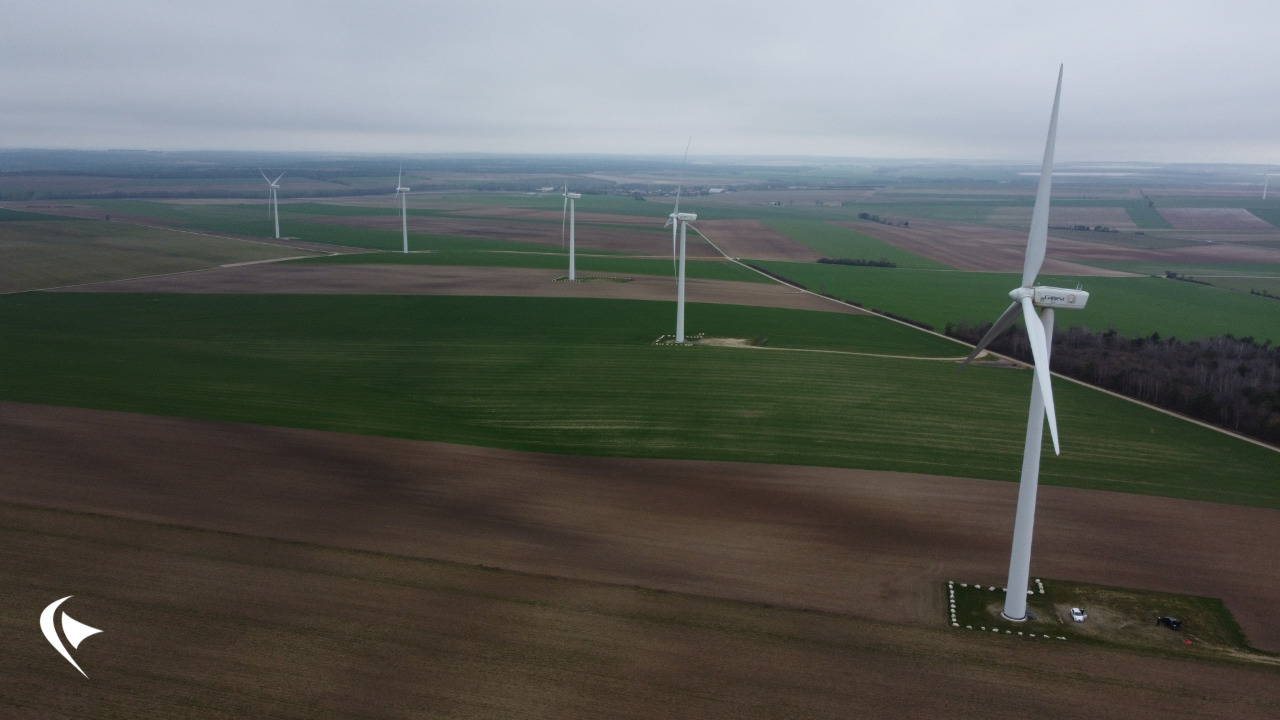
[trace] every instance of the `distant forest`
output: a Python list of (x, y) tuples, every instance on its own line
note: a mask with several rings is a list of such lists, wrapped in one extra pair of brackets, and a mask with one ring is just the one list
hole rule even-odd
[[(1228, 335), (1185, 342), (1172, 337), (1165, 339), (1156, 334), (1146, 338), (1123, 337), (1112, 330), (1098, 334), (1077, 326), (1064, 331), (1055, 332), (1050, 361), (1055, 372), (1280, 446), (1280, 347)], [(1030, 363), (1033, 359), (1025, 333), (1010, 331), (991, 343), (989, 349)], [(975, 345), (991, 327), (990, 323), (976, 324), (947, 324), (945, 334)]]

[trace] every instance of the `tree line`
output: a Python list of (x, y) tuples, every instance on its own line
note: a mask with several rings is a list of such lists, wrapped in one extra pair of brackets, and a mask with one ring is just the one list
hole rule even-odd
[[(1098, 334), (1080, 326), (1054, 332), (1051, 364), (1055, 372), (1280, 446), (1280, 347), (1272, 347), (1269, 340), (1258, 344), (1252, 337), (1238, 338), (1228, 335), (1190, 341), (1161, 337), (1157, 333), (1147, 337), (1124, 337), (1112, 329)], [(1008, 332), (991, 343), (988, 349), (1028, 362), (1033, 362), (1026, 333)], [(992, 324), (947, 323), (945, 334), (976, 345)]]

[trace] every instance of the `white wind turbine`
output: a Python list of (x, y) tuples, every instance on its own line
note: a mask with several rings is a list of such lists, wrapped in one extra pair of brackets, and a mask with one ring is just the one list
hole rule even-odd
[(575, 268), (575, 232), (574, 209), (574, 201), (580, 198), (582, 194), (570, 193), (567, 189), (567, 181), (563, 195), (565, 199), (564, 208), (562, 212), (562, 247), (564, 242), (565, 214), (567, 212), (568, 226), (569, 274), (567, 279), (572, 282), (576, 281)]
[[(679, 213), (679, 201), (682, 190), (682, 181), (678, 186), (673, 212), (669, 216), (668, 220), (664, 227), (670, 226), (673, 231), (673, 263), (677, 263), (678, 288), (677, 293), (677, 311), (676, 342), (681, 343), (685, 342), (684, 329), (685, 281), (686, 257), (686, 244), (687, 226), (690, 221), (696, 220), (697, 215), (693, 213)], [(687, 144), (682, 168), (686, 164), (689, 145)], [(679, 249), (677, 262), (677, 234), (679, 241)]]
[(1045, 258), (1053, 160), (1062, 78), (1061, 65), (1028, 240), (1021, 286), (1008, 293), (1014, 301), (1000, 317), (963, 363), (969, 363), (995, 338), (1009, 328), (1020, 314), (1024, 319), (1034, 359), (1034, 372), (1010, 564), (1003, 616), (1012, 621), (1025, 621), (1030, 559), (1044, 420), (1047, 416), (1055, 454), (1059, 454), (1059, 443), (1050, 377), (1049, 360), (1056, 308), (1084, 309), (1090, 295), (1084, 291), (1033, 285)]
[(402, 179), (403, 175), (402, 166), (398, 178), (396, 192), (400, 199), (402, 220), (403, 240), (403, 252), (407, 254), (409, 252), (408, 245), (407, 220), (407, 213), (406, 198), (410, 188), (403, 186)]
[(269, 186), (269, 216), (274, 212), (275, 236), (276, 240), (280, 238), (279, 222), (278, 203), (277, 192), (279, 188), (278, 182), (286, 172), (283, 172), (274, 180), (269, 179), (261, 169), (260, 173), (267, 182)]

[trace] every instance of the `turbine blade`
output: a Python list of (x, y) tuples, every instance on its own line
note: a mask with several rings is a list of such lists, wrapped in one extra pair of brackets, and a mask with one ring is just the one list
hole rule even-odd
[(562, 212), (562, 227), (561, 242), (562, 248), (564, 248), (565, 242), (565, 233), (567, 218), (567, 208), (569, 200), (567, 196), (567, 185)]
[(403, 186), (402, 179), (403, 173), (403, 169), (401, 164), (398, 174), (397, 186), (397, 190)]
[(287, 171), (286, 172), (282, 172), (272, 183), (273, 185), (277, 183), (286, 173)]
[(1040, 271), (1046, 252), (1047, 232), (1054, 153), (1063, 70), (1061, 65), (1059, 74), (1049, 129), (1033, 213), (1024, 263), (1022, 287), (1031, 287)]
[(1049, 360), (1049, 348), (1046, 337), (1046, 329), (1037, 313), (1030, 297), (1024, 297), (1021, 301), (1024, 319), (1035, 363), (1035, 380), (1039, 387), (1044, 401), (1044, 407), (1056, 456), (1060, 453), (1056, 417), (1050, 379)]
[(679, 209), (679, 202), (682, 190), (683, 180), (686, 172), (688, 151), (691, 144), (691, 136), (687, 142), (685, 151), (682, 162), (681, 179), (678, 188), (673, 213), (678, 215)]
[(998, 337), (1010, 327), (1016, 319), (1020, 311), (1020, 306), (1019, 302), (1013, 302), (997, 320), (965, 360), (960, 364), (960, 369), (964, 368), (984, 350), (991, 341)]
[(266, 182), (271, 183), (271, 181), (265, 174), (265, 172), (260, 169), (260, 173), (263, 177)]
[(673, 215), (671, 219), (673, 232), (672, 239), (673, 249), (672, 253), (673, 263), (673, 275), (678, 275), (677, 250), (677, 237), (679, 221)]

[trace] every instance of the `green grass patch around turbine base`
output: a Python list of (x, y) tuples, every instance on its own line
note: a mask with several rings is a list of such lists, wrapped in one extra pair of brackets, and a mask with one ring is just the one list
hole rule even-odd
[[(1253, 649), (1229, 610), (1220, 599), (1045, 579), (1033, 579), (1027, 599), (1027, 620), (1012, 623), (1002, 616), (1006, 595), (1004, 588), (949, 581), (947, 591), (955, 606), (946, 619), (954, 628), (1040, 643), (1080, 642), (1180, 656), (1205, 657), (1272, 663), (1280, 662), (1280, 657)], [(1174, 617), (1183, 623), (1178, 631), (1156, 623), (1158, 617)], [(1070, 608), (1080, 608), (1087, 614), (1083, 623), (1072, 620)]]

